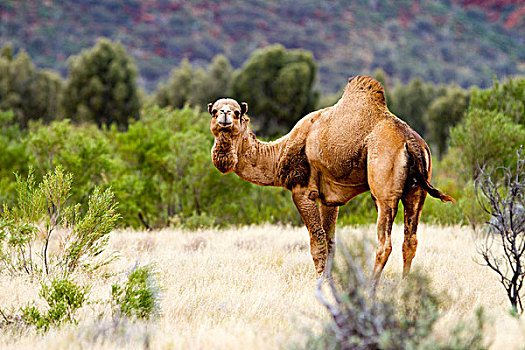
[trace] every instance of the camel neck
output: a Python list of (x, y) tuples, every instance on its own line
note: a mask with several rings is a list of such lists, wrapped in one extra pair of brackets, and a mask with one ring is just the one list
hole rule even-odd
[(286, 142), (286, 136), (275, 141), (269, 142), (263, 142), (257, 139), (253, 132), (247, 131), (239, 141), (240, 141), (236, 146), (238, 161), (234, 171), (238, 176), (248, 181), (258, 185), (267, 186), (281, 186), (279, 178), (277, 174), (277, 170), (280, 154)]

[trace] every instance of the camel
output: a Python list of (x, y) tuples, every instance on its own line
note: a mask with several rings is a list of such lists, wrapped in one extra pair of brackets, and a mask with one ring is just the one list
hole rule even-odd
[(431, 157), (429, 148), (423, 139), (403, 121), (390, 112), (387, 107), (382, 86), (377, 80), (367, 76), (358, 76), (350, 79), (340, 100), (334, 105), (311, 113), (302, 118), (288, 134), (272, 142), (260, 142), (249, 128), (248, 105), (229, 98), (220, 99), (207, 105), (211, 118), (210, 129), (215, 138), (211, 153), (214, 166), (222, 173), (233, 172), (243, 179), (258, 185), (284, 187), (288, 189), (310, 235), (310, 250), (318, 276), (322, 276), (329, 259), (333, 259), (335, 247), (335, 228), (339, 207), (363, 192), (370, 191), (378, 212), (377, 225), (378, 240), (372, 281), (378, 281), (392, 250), (391, 237), (392, 225), (401, 199), (404, 208), (403, 277), (409, 273), (417, 245), (417, 227), (427, 193), (445, 202), (453, 202), (452, 198), (431, 186)]

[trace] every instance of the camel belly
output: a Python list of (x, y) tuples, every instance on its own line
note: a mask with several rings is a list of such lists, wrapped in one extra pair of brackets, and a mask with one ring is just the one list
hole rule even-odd
[(323, 204), (333, 206), (339, 206), (345, 204), (354, 197), (369, 190), (369, 187), (366, 181), (366, 171), (360, 173), (358, 177), (358, 174), (354, 173), (351, 181), (340, 182), (321, 175), (318, 187), (319, 187), (319, 199)]

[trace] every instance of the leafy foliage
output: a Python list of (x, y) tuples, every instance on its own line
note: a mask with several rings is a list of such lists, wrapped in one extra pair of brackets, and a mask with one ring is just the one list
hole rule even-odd
[[(27, 144), (28, 162), (41, 174), (51, 171), (60, 165), (75, 176), (75, 185), (71, 190), (72, 200), (85, 206), (88, 193), (92, 192), (96, 186), (103, 186), (108, 184), (108, 180), (118, 169), (118, 159), (111, 155), (112, 151), (109, 138), (93, 124), (75, 126), (67, 119), (53, 122), (48, 125), (43, 125), (38, 123), (32, 124), (26, 139)], [(16, 140), (11, 140), (11, 143), (16, 143)]]
[(185, 103), (189, 101), (189, 97), (190, 89), (193, 77), (193, 70), (188, 60), (183, 60), (178, 68), (174, 68), (171, 73), (167, 85), (160, 84), (156, 93), (155, 94), (153, 102), (162, 107), (171, 106), (175, 108), (179, 108), (183, 107)]
[(45, 332), (52, 326), (59, 326), (63, 323), (77, 323), (76, 314), (77, 310), (81, 308), (87, 299), (88, 287), (79, 286), (72, 280), (65, 278), (63, 279), (53, 279), (49, 285), (43, 283), (40, 295), (46, 302), (48, 306), (47, 310), (43, 311), (34, 306), (29, 306), (21, 308), (22, 319), (26, 324), (35, 326), (36, 328)]
[(445, 88), (437, 88), (431, 83), (425, 83), (421, 78), (417, 78), (410, 81), (407, 85), (398, 84), (391, 90), (391, 98), (389, 104), (391, 111), (400, 118), (404, 120), (422, 136), (426, 136), (427, 132), (427, 127), (424, 118), (425, 113), (434, 99), (445, 94)]
[(30, 120), (42, 119), (46, 121), (50, 121), (59, 117), (59, 103), (62, 91), (62, 81), (59, 75), (50, 71), (36, 69), (26, 51), (21, 51), (13, 58), (11, 46), (4, 46), (0, 55), (0, 110), (12, 110), (16, 121), (21, 127), (25, 128)]
[(207, 104), (216, 100), (222, 97), (227, 97), (230, 95), (233, 70), (227, 58), (222, 55), (216, 55), (208, 66), (206, 71), (201, 68), (193, 69), (188, 60), (183, 60), (179, 67), (173, 69), (167, 84), (160, 84), (153, 96), (153, 102), (162, 107), (169, 106), (176, 108), (181, 108), (187, 103), (193, 106), (197, 106), (204, 110)]
[(446, 95), (435, 98), (430, 104), (423, 117), (426, 126), (428, 143), (437, 145), (438, 154), (440, 158), (445, 154), (450, 131), (450, 128), (454, 126), (461, 121), (466, 111), (469, 104), (469, 96), (468, 92), (456, 86), (452, 86), (446, 90)]
[[(441, 167), (446, 170), (448, 177), (456, 181), (462, 189), (457, 202), (472, 227), (487, 221), (486, 214), (480, 209), (475, 200), (474, 182), (480, 174), (480, 169), (487, 171), (499, 167), (508, 167), (516, 163), (516, 150), (525, 143), (525, 132), (524, 125), (516, 123), (517, 114), (512, 114), (523, 109), (523, 100), (511, 96), (518, 96), (523, 95), (525, 86), (521, 77), (503, 84), (506, 88), (495, 81), (495, 87), (485, 90), (473, 89), (470, 100), (470, 104), (465, 116), (460, 123), (450, 129), (449, 149), (448, 154), (444, 157)], [(493, 181), (498, 181), (501, 174), (495, 173)]]
[(123, 46), (119, 42), (113, 43), (106, 39), (101, 39), (92, 49), (82, 51), (80, 55), (71, 58), (69, 68), (69, 77), (66, 83), (63, 103), (66, 115), (80, 121), (86, 121), (95, 122), (99, 127), (103, 125), (109, 126), (112, 122), (122, 126), (126, 126), (130, 118), (138, 118), (140, 105), (136, 83), (137, 69), (131, 58), (126, 53)]
[[(87, 210), (85, 214), (80, 213), (80, 204), (69, 208), (69, 211), (64, 218), (64, 224), (65, 228), (71, 230), (71, 232), (64, 248), (65, 251), (64, 264), (70, 272), (74, 270), (80, 265), (89, 266), (91, 260), (101, 254), (106, 247), (109, 237), (109, 233), (114, 230), (120, 217), (117, 211), (117, 205), (114, 201), (114, 195), (109, 188), (103, 191), (96, 187), (89, 198)], [(92, 266), (93, 269), (99, 266)]]
[(500, 112), (506, 115), (514, 123), (525, 125), (525, 98), (524, 94), (525, 88), (525, 78), (521, 77), (509, 78), (500, 83), (498, 79), (494, 79), (493, 85), (489, 88), (483, 90), (473, 87), (470, 107), (491, 111)]
[(13, 173), (23, 174), (27, 174), (27, 167), (29, 160), (29, 155), (27, 151), (27, 131), (20, 129), (15, 120), (15, 117), (12, 111), (6, 112), (0, 111), (0, 142), (3, 150), (0, 154), (0, 203), (8, 202), (13, 203), (15, 199), (15, 190), (16, 186), (13, 180)]
[(506, 115), (500, 112), (471, 108), (468, 111), (463, 121), (455, 127), (451, 129), (449, 160), (454, 162), (455, 169), (459, 172), (464, 180), (475, 180), (479, 174), (479, 169), (493, 167), (497, 165), (507, 166), (514, 162), (515, 156), (515, 151), (521, 145), (525, 144), (525, 127), (515, 123)]
[[(26, 181), (17, 176), (17, 199), (16, 206), (10, 209), (4, 202), (3, 212), (0, 216), (0, 246), (1, 260), (7, 270), (12, 273), (26, 273), (32, 276), (37, 275), (43, 272), (47, 275), (53, 272), (65, 275), (71, 273), (83, 262), (83, 266), (94, 269), (98, 267), (100, 263), (96, 264), (94, 258), (104, 250), (107, 242), (107, 235), (115, 228), (116, 222), (120, 217), (116, 210), (116, 205), (113, 201), (113, 195), (110, 188), (103, 192), (96, 187), (90, 197), (86, 213), (81, 213), (79, 204), (67, 206), (66, 201), (70, 195), (72, 180), (72, 175), (64, 172), (60, 166), (53, 171), (46, 174), (38, 186), (34, 179), (34, 173), (30, 171)], [(59, 235), (62, 242), (60, 250), (51, 255), (48, 249), (52, 235)], [(40, 254), (34, 250), (40, 244)], [(65, 232), (57, 232), (60, 225)]]
[(154, 274), (149, 266), (136, 268), (130, 273), (125, 285), (113, 284), (111, 292), (112, 296), (112, 302), (113, 312), (121, 316), (125, 316), (130, 318), (145, 319), (150, 318), (159, 312), (159, 291), (154, 279)]

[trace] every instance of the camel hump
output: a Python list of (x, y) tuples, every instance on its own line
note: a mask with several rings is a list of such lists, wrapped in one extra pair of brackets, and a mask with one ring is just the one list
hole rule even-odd
[(386, 106), (385, 94), (381, 83), (372, 77), (368, 76), (357, 76), (355, 77), (350, 77), (347, 86), (347, 90), (350, 92), (362, 92), (369, 93), (372, 98), (378, 102), (383, 104)]

